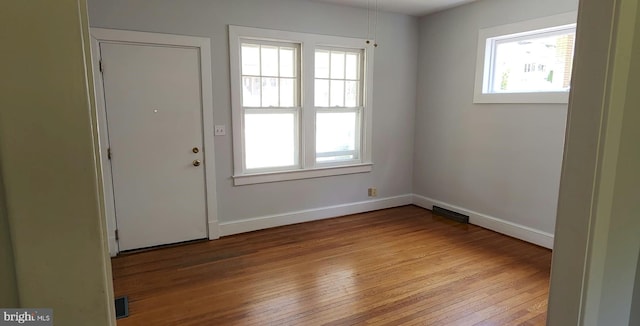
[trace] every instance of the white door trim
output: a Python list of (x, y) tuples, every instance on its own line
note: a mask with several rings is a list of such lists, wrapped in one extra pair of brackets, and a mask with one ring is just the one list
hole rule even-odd
[[(196, 48), (199, 52), (201, 73), (201, 84), (203, 131), (205, 170), (206, 204), (208, 239), (216, 239), (220, 237), (220, 231), (218, 223), (215, 166), (214, 133), (212, 87), (211, 52), (210, 39), (199, 37), (120, 30), (96, 28), (90, 28), (91, 38), (92, 58), (94, 69), (95, 95), (97, 105), (98, 127), (101, 159), (103, 166), (110, 167), (110, 162), (107, 156), (108, 140), (108, 133), (106, 117), (106, 107), (104, 97), (104, 88), (100, 68), (100, 43), (107, 42), (113, 43), (148, 44)], [(119, 251), (115, 234), (116, 226), (115, 207), (111, 168), (102, 169), (103, 192), (107, 222), (108, 241), (110, 254), (114, 257)]]

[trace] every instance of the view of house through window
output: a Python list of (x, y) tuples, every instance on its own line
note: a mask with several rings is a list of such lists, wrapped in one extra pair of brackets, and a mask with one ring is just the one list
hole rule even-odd
[(476, 71), (473, 99), (474, 103), (568, 103), (574, 55), (577, 12), (567, 12), (561, 14), (485, 28), (479, 30)]
[(492, 52), (494, 56), (490, 84), (489, 93), (514, 92), (541, 92), (568, 91), (570, 87), (575, 37), (575, 26), (549, 32), (533, 33), (529, 35), (517, 37), (504, 36), (492, 38), (493, 46)]

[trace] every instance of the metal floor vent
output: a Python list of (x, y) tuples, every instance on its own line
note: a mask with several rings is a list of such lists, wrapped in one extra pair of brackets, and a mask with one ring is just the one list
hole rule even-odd
[(127, 296), (123, 296), (115, 299), (115, 307), (116, 319), (120, 319), (123, 318), (128, 317), (129, 313), (128, 304), (128, 298)]
[(465, 215), (437, 206), (434, 205), (432, 211), (434, 214), (465, 224), (469, 224), (469, 216)]

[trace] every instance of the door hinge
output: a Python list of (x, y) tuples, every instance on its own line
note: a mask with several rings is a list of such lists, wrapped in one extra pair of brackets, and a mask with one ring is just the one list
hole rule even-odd
[(107, 149), (107, 154), (108, 160), (111, 160), (112, 156), (111, 150), (110, 147)]
[(117, 229), (115, 231), (115, 240), (118, 241), (119, 239), (119, 233)]
[(99, 62), (99, 71), (102, 72), (103, 72), (103, 63), (101, 59)]

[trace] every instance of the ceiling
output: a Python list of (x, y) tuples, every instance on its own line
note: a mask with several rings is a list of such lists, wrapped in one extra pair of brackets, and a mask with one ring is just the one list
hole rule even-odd
[[(477, 0), (377, 0), (378, 4), (379, 10), (394, 12), (416, 16), (421, 16), (438, 11), (468, 3)], [(376, 0), (314, 0), (317, 1), (339, 4), (356, 7), (367, 8), (368, 4), (370, 5), (372, 10), (374, 9)]]

